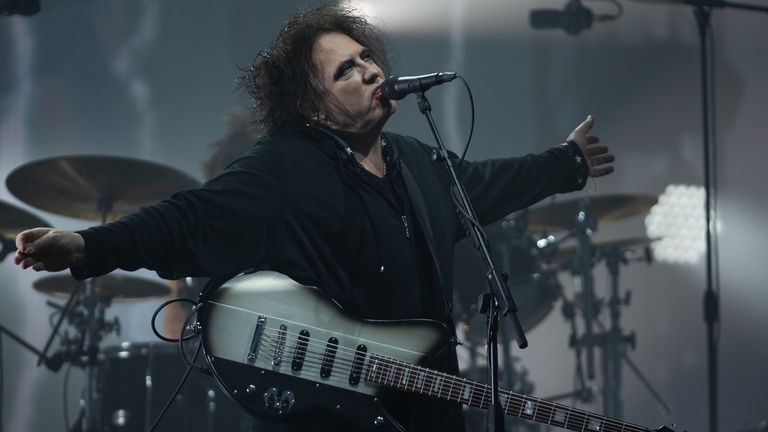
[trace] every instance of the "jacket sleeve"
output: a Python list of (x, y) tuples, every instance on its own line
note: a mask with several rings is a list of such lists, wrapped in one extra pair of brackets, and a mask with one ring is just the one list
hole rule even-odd
[(199, 188), (178, 192), (168, 199), (143, 208), (112, 223), (79, 231), (85, 241), (85, 261), (83, 266), (71, 269), (73, 276), (78, 279), (101, 275), (118, 268), (131, 271), (141, 268), (157, 271), (161, 277), (174, 278), (189, 276), (218, 276), (235, 274), (252, 266), (265, 255), (266, 240), (271, 227), (276, 223), (284, 205), (283, 176), (285, 172), (283, 158), (272, 143), (261, 141), (233, 163), (223, 172)]
[(573, 191), (583, 189), (588, 176), (588, 166), (578, 146), (573, 141), (555, 147), (539, 154), (530, 154), (522, 157), (486, 160), (478, 162), (465, 162), (459, 171), (459, 175), (472, 202), (479, 220), (482, 226), (491, 223), (514, 211), (527, 207), (553, 194)]

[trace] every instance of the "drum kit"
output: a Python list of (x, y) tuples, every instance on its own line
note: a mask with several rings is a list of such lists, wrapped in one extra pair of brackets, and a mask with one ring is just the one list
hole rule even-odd
[[(146, 431), (156, 418), (186, 369), (176, 346), (160, 343), (123, 343), (116, 346), (100, 346), (105, 335), (121, 332), (118, 318), (106, 319), (105, 312), (112, 303), (155, 299), (168, 296), (172, 290), (164, 284), (135, 276), (112, 274), (80, 282), (65, 274), (41, 277), (32, 284), (34, 289), (55, 299), (67, 299), (64, 305), (49, 300), (48, 304), (55, 309), (58, 319), (42, 352), (5, 328), (1, 330), (39, 356), (38, 362), (57, 372), (66, 361), (85, 370), (85, 385), (81, 402), (82, 412), (69, 430), (102, 431)], [(65, 156), (34, 161), (14, 169), (6, 179), (7, 187), (15, 197), (33, 207), (59, 215), (105, 223), (166, 197), (177, 191), (198, 186), (199, 182), (182, 171), (152, 161), (114, 156)], [(252, 423), (217, 387), (211, 378), (199, 374), (188, 381), (184, 389), (176, 396), (165, 421), (156, 430), (212, 431), (217, 430), (250, 430)], [(51, 226), (48, 222), (31, 213), (12, 204), (0, 200), (0, 261), (15, 251), (14, 237), (25, 229)], [(60, 347), (52, 355), (47, 353), (56, 334), (60, 336)], [(74, 335), (58, 330), (65, 320), (74, 330)]]
[[(558, 202), (513, 213), (486, 228), (491, 250), (496, 263), (504, 273), (519, 310), (519, 318), (525, 331), (533, 329), (551, 313), (558, 301), (571, 332), (569, 346), (576, 356), (577, 388), (546, 399), (570, 399), (574, 402), (591, 402), (596, 397), (589, 382), (595, 379), (595, 350), (600, 352), (601, 391), (604, 414), (622, 419), (621, 374), (623, 363), (637, 374), (662, 407), (666, 406), (625, 352), (634, 345), (634, 334), (624, 332), (620, 325), (621, 309), (629, 304), (629, 292), (622, 294), (619, 288), (620, 266), (639, 261), (652, 262), (651, 246), (654, 239), (643, 236), (595, 242), (594, 237), (598, 227), (647, 213), (657, 201), (653, 196), (630, 194), (610, 194)], [(463, 335), (464, 355), (460, 355), (460, 364), (465, 374), (476, 374), (475, 380), (485, 380), (485, 361), (479, 362), (478, 358), (483, 356), (486, 333), (486, 316), (478, 312), (478, 297), (487, 291), (485, 269), (474, 255), (471, 244), (466, 240), (458, 243), (454, 263), (454, 290), (459, 336)], [(502, 336), (500, 340), (500, 361), (505, 365), (500, 382), (507, 388), (527, 390), (532, 394), (534, 386), (525, 369), (511, 352), (513, 333), (506, 328), (502, 319)], [(610, 280), (607, 297), (599, 298), (594, 293), (593, 272), (600, 263), (605, 264)], [(570, 300), (559, 278), (567, 272), (573, 276), (574, 294)], [(605, 324), (600, 320), (601, 311), (608, 311), (609, 323)], [(467, 415), (470, 423), (475, 416), (481, 422), (485, 415)], [(530, 424), (518, 424), (517, 428), (537, 428)]]

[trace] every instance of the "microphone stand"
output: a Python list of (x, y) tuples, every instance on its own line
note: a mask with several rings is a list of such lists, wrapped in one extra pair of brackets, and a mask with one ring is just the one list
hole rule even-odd
[(711, 8), (729, 8), (768, 13), (768, 7), (744, 3), (718, 0), (672, 0), (663, 3), (677, 3), (692, 6), (697, 23), (700, 45), (700, 69), (701, 77), (703, 146), (704, 172), (706, 239), (706, 285), (703, 304), (707, 343), (708, 379), (709, 432), (718, 432), (718, 348), (716, 331), (719, 322), (718, 271), (718, 260), (712, 249), (717, 247), (716, 180), (716, 171), (713, 166), (714, 156), (714, 115), (712, 108), (712, 95), (714, 86), (711, 82), (710, 73), (714, 63), (710, 55), (712, 49), (711, 20)]
[(476, 248), (488, 270), (486, 274), (490, 293), (486, 296), (488, 317), (488, 382), (491, 388), (490, 403), (488, 411), (488, 431), (504, 432), (504, 413), (499, 400), (497, 331), (498, 331), (498, 313), (510, 317), (518, 346), (523, 349), (529, 345), (517, 315), (517, 308), (502, 273), (495, 266), (490, 255), (488, 239), (481, 228), (467, 193), (462, 185), (450, 160), (447, 149), (443, 143), (431, 114), (431, 105), (426, 97), (425, 92), (421, 91), (417, 95), (417, 102), (419, 109), (425, 116), (437, 144), (438, 148), (433, 155), (434, 160), (441, 159), (450, 175), (452, 186), (452, 196), (461, 220), (467, 233), (473, 240)]

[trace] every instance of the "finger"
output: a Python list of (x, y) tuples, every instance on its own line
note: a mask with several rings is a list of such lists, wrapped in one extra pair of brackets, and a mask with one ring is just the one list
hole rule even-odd
[(46, 270), (45, 264), (41, 261), (37, 261), (32, 267), (33, 270), (37, 272)]
[(575, 130), (575, 132), (586, 134), (593, 126), (594, 124), (594, 117), (591, 115), (589, 115), (586, 120), (583, 121)]
[(605, 154), (596, 156), (590, 158), (590, 163), (592, 166), (596, 166), (603, 165), (605, 164), (614, 162), (615, 158), (614, 155), (610, 154)]
[(604, 154), (608, 153), (608, 148), (605, 146), (590, 146), (585, 149), (584, 153), (590, 158), (596, 155)]
[(32, 229), (26, 230), (17, 235), (15, 242), (17, 249), (23, 252), (28, 253), (25, 249), (29, 247), (29, 244), (35, 241), (47, 233), (52, 229), (50, 228), (36, 228)]
[(600, 141), (599, 137), (591, 135), (589, 135), (585, 138), (587, 139), (587, 144), (590, 145), (598, 143)]
[(590, 176), (593, 177), (601, 177), (609, 174), (613, 172), (615, 167), (611, 166), (603, 166), (601, 167), (594, 167), (590, 169)]
[(14, 259), (13, 257), (14, 263), (15, 265), (19, 265), (25, 258), (26, 256), (17, 251), (14, 255)]
[(31, 257), (25, 257), (21, 262), (21, 267), (24, 269), (26, 269), (30, 267), (37, 262), (37, 260)]

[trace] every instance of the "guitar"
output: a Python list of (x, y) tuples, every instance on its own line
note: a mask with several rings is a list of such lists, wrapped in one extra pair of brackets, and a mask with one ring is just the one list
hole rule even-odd
[[(381, 405), (381, 392), (386, 389), (394, 389), (447, 400), (479, 408), (489, 408), (490, 386), (423, 367), (423, 363), (446, 344), (448, 333), (445, 325), (431, 320), (371, 321), (360, 320), (348, 314), (317, 288), (304, 286), (279, 273), (259, 272), (235, 277), (213, 292), (198, 312), (198, 324), (202, 331), (205, 356), (216, 379), (224, 390), (251, 414), (266, 420), (288, 420), (311, 412), (332, 413), (358, 428), (386, 431), (404, 431)], [(651, 432), (647, 428), (578, 409), (501, 389), (498, 398), (505, 414), (578, 432)], [(670, 428), (662, 427), (656, 431), (671, 432)]]

